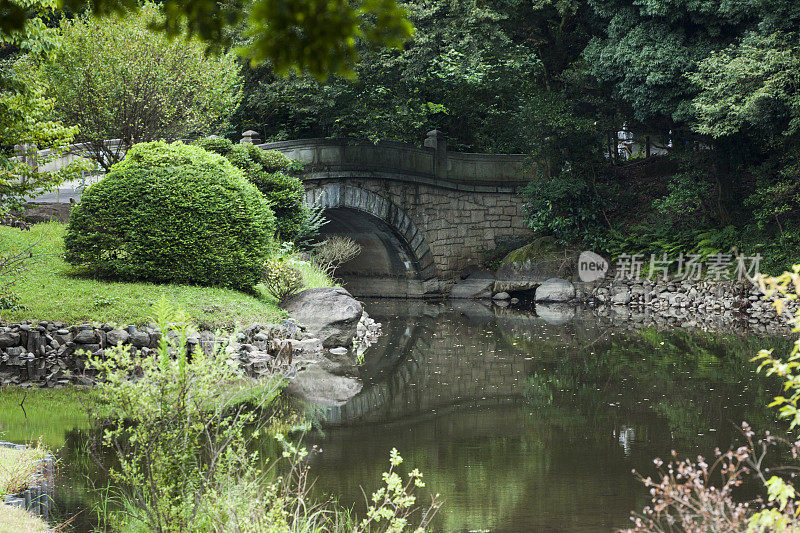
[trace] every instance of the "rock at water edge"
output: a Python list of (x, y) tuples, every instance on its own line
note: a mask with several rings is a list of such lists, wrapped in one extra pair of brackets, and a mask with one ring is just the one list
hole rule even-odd
[(574, 285), (570, 282), (566, 280), (558, 278), (550, 278), (543, 283), (536, 289), (535, 296), (535, 301), (550, 302), (565, 302), (573, 299), (576, 293)]
[(450, 295), (454, 299), (486, 299), (491, 298), (494, 284), (494, 279), (478, 278), (463, 280), (455, 284), (452, 289)]
[(346, 290), (340, 287), (325, 287), (308, 289), (290, 297), (283, 306), (297, 322), (305, 326), (310, 334), (320, 339), (325, 348), (351, 345), (356, 332), (357, 325), (363, 312), (361, 304)]

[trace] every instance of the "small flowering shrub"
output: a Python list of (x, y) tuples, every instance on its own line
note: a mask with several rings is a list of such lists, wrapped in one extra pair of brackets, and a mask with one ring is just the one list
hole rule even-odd
[(303, 289), (305, 284), (302, 272), (290, 264), (290, 262), (279, 258), (271, 258), (265, 264), (262, 277), (265, 286), (268, 292), (280, 302)]
[(767, 434), (764, 438), (756, 440), (755, 434), (747, 424), (743, 422), (742, 431), (747, 441), (746, 445), (726, 452), (716, 449), (712, 461), (700, 455), (694, 460), (687, 459), (679, 460), (676, 452), (672, 451), (672, 458), (667, 464), (658, 458), (653, 461), (659, 470), (659, 480), (637, 474), (651, 495), (651, 505), (644, 508), (642, 512), (633, 514), (634, 527), (626, 531), (637, 532), (666, 532), (679, 531), (691, 533), (753, 531), (765, 531), (764, 527), (754, 527), (754, 519), (759, 521), (759, 515), (765, 516), (782, 515), (790, 524), (789, 514), (793, 514), (795, 506), (789, 506), (783, 495), (776, 508), (775, 501), (771, 496), (766, 506), (760, 498), (752, 501), (742, 501), (735, 497), (736, 490), (748, 478), (754, 476), (778, 495), (785, 494), (784, 486), (777, 476), (766, 479), (767, 471), (762, 465), (769, 449), (786, 444), (796, 457), (799, 443), (790, 443)]
[[(742, 431), (747, 440), (747, 445), (726, 453), (716, 450), (715, 459), (710, 466), (701, 455), (696, 461), (678, 461), (674, 451), (672, 460), (664, 469), (661, 460), (655, 459), (660, 472), (658, 481), (640, 476), (651, 495), (652, 506), (646, 507), (641, 514), (634, 514), (634, 528), (628, 531), (652, 532), (673, 531), (701, 532), (716, 531), (735, 532), (800, 531), (800, 502), (790, 475), (800, 470), (796, 465), (773, 468), (771, 473), (762, 464), (769, 448), (778, 446), (787, 447), (795, 461), (800, 455), (800, 440), (794, 442), (768, 434), (756, 441), (750, 427), (743, 422)], [(799, 337), (787, 357), (776, 356), (772, 350), (761, 350), (753, 360), (759, 362), (758, 372), (780, 377), (783, 381), (783, 394), (775, 397), (768, 407), (778, 407), (779, 417), (789, 420), (789, 431), (795, 430), (800, 424), (800, 340)], [(786, 272), (776, 277), (760, 277), (759, 283), (767, 298), (772, 300), (779, 315), (784, 316), (796, 333), (800, 332), (800, 309), (794, 315), (785, 311), (787, 301), (799, 299), (800, 295), (800, 265), (795, 265), (792, 272)], [(765, 488), (765, 497), (745, 503), (735, 498), (733, 493), (746, 476), (754, 476)]]
[[(230, 520), (228, 510), (241, 508), (241, 503), (249, 500), (247, 491), (258, 482), (257, 457), (248, 447), (253, 437), (248, 429), (259, 422), (259, 409), (273, 401), (282, 386), (280, 377), (253, 382), (242, 377), (221, 346), (207, 353), (188, 341), (190, 333), (187, 317), (162, 298), (155, 306), (156, 319), (160, 332), (157, 348), (149, 355), (134, 354), (128, 346), (109, 347), (103, 356), (89, 356), (87, 366), (97, 371), (103, 381), (92, 401), (86, 404), (87, 414), (101, 433), (100, 438), (89, 442), (90, 454), (99, 468), (113, 481), (125, 508), (105, 518), (112, 530), (168, 532), (230, 531), (217, 526)], [(113, 454), (113, 463), (103, 460)]]
[(17, 294), (7, 289), (0, 289), (0, 310), (14, 311), (23, 309), (24, 307), (21, 302), (21, 300)]
[(416, 506), (415, 488), (425, 488), (425, 484), (422, 480), (423, 475), (416, 468), (409, 472), (407, 482), (394, 470), (404, 461), (394, 447), (390, 453), (390, 469), (381, 475), (385, 485), (373, 493), (366, 517), (354, 531), (359, 532), (378, 529), (387, 533), (400, 533), (412, 527), (415, 533), (425, 531), (443, 502), (439, 498), (438, 494), (432, 497), (431, 503), (428, 508), (423, 511), (416, 526), (411, 526), (411, 517), (419, 510)]

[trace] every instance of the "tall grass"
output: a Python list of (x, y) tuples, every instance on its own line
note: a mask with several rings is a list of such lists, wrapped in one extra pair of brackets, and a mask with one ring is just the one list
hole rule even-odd
[(32, 478), (39, 470), (40, 466), (39, 462), (47, 456), (47, 450), (38, 444), (21, 449), (0, 446), (0, 496), (18, 493), (28, 488)]
[(305, 285), (310, 288), (317, 287), (329, 287), (338, 285), (327, 273), (312, 262), (304, 261), (297, 261), (294, 265), (302, 272)]
[(0, 504), (0, 533), (44, 533), (52, 530), (42, 519), (22, 509), (2, 504)]

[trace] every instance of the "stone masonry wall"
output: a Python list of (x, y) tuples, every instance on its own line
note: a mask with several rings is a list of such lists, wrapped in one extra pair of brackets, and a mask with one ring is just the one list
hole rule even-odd
[(423, 234), (432, 254), (437, 277), (444, 280), (456, 278), (467, 266), (480, 262), (485, 251), (493, 249), (510, 238), (526, 235), (529, 231), (524, 223), (523, 200), (518, 194), (504, 192), (486, 192), (464, 191), (421, 184), (373, 178), (349, 178), (345, 179), (306, 181), (306, 188), (312, 189), (335, 183), (372, 192), (392, 202), (406, 213)]

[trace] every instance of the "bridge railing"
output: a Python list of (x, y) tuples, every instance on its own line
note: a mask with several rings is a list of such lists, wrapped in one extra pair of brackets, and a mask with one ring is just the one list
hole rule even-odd
[(356, 142), (346, 139), (330, 139), (318, 138), (262, 144), (257, 146), (266, 150), (277, 150), (292, 158), (306, 163), (306, 172), (314, 172), (328, 170), (358, 170), (396, 172), (429, 176), (434, 174), (434, 151), (427, 148), (417, 148), (400, 143), (382, 142), (376, 145)]
[(347, 173), (360, 174), (369, 172), (393, 175), (416, 176), (430, 180), (479, 185), (508, 186), (517, 186), (528, 182), (533, 176), (535, 169), (524, 154), (489, 154), (452, 152), (447, 150), (445, 138), (439, 131), (429, 132), (425, 147), (416, 147), (402, 143), (385, 141), (375, 144), (344, 139), (326, 139), (322, 138), (295, 140), (260, 144), (256, 139), (245, 137), (242, 142), (254, 141), (257, 146), (266, 150), (277, 150), (292, 158), (306, 163), (306, 173), (313, 177), (340, 176)]

